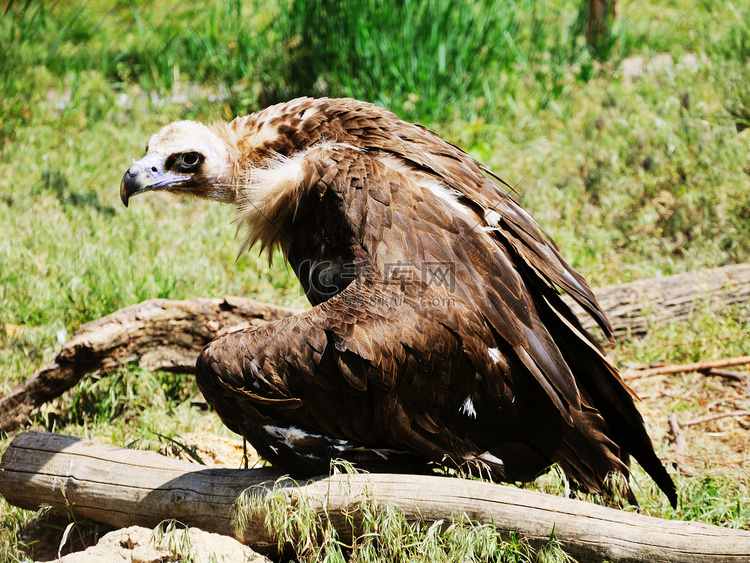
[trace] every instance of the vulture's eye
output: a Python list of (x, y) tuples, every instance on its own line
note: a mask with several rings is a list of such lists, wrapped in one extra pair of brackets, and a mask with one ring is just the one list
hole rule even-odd
[(175, 161), (175, 166), (181, 170), (187, 172), (196, 169), (198, 165), (202, 162), (203, 158), (200, 153), (191, 151), (192, 152), (188, 152), (180, 154)]

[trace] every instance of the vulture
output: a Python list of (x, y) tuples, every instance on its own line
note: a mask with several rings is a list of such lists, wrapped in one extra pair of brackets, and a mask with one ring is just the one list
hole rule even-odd
[(385, 109), (355, 99), (299, 98), (226, 123), (173, 122), (149, 138), (145, 155), (125, 172), (119, 193), (126, 207), (131, 196), (154, 190), (234, 204), (243, 251), (258, 242), (262, 251), (279, 247), (297, 276), (313, 308), (289, 318), (226, 334), (209, 343), (197, 359), (197, 386), (226, 426), (244, 437), (273, 465), (299, 479), (328, 473), (332, 459), (343, 459), (370, 471), (411, 471), (458, 470), (504, 482), (527, 482), (557, 463), (578, 488), (611, 497), (617, 493), (636, 503), (628, 482), (632, 455), (676, 506), (677, 496), (673, 482), (655, 452), (635, 403), (636, 399), (595, 337), (588, 333), (561, 298), (563, 292), (573, 298), (611, 339), (612, 329), (587, 282), (565, 261), (549, 234), (509, 195), (507, 183), (466, 153), (422, 126), (403, 121)]

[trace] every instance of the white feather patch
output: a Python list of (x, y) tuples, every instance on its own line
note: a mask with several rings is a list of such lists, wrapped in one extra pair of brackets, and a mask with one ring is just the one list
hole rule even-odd
[(450, 205), (456, 210), (464, 214), (467, 210), (466, 206), (459, 202), (459, 198), (461, 194), (459, 191), (449, 188), (439, 181), (434, 181), (430, 182), (426, 182), (423, 187), (425, 187), (433, 193), (437, 197)]
[(293, 447), (296, 442), (300, 442), (306, 438), (321, 439), (325, 437), (321, 435), (308, 433), (296, 427), (292, 426), (286, 428), (267, 425), (262, 428), (271, 435), (284, 441), (288, 446)]
[(444, 183), (416, 170), (401, 159), (392, 155), (381, 155), (376, 157), (384, 164), (391, 169), (410, 178), (413, 181), (421, 188), (430, 192), (439, 199), (447, 204), (455, 210), (463, 214), (469, 213), (470, 209), (458, 200), (462, 195), (460, 191), (448, 187)]
[(253, 170), (247, 190), (253, 203), (257, 206), (266, 205), (282, 193), (294, 190), (300, 185), (304, 177), (304, 172), (302, 163), (306, 154), (300, 153), (291, 158), (287, 158), (280, 155), (276, 161), (270, 166), (265, 168), (258, 168)]
[(498, 348), (488, 348), (488, 352), (491, 359), (496, 363), (501, 361), (501, 358), (500, 353)]
[(474, 406), (472, 401), (471, 396), (468, 396), (462, 404), (459, 410), (461, 413), (471, 418), (477, 418), (477, 413)]
[(492, 454), (488, 452), (484, 452), (484, 453), (477, 457), (477, 459), (481, 460), (489, 464), (493, 465), (504, 466), (504, 462), (499, 458)]
[(286, 216), (296, 213), (298, 204), (305, 190), (305, 176), (304, 159), (307, 153), (303, 152), (289, 158), (280, 156), (268, 167), (253, 169), (241, 191), (241, 197), (237, 203), (237, 210), (235, 221), (246, 230), (240, 253), (246, 250), (259, 239), (264, 246), (273, 246), (282, 236), (278, 226)]
[(493, 226), (498, 225), (501, 220), (501, 216), (497, 211), (491, 210), (486, 210), (485, 213), (485, 220), (488, 225)]
[(349, 144), (326, 141), (317, 144), (307, 150), (301, 151), (290, 158), (279, 155), (267, 167), (251, 169), (241, 189), (241, 198), (237, 203), (236, 222), (247, 231), (241, 247), (240, 253), (247, 249), (259, 239), (264, 247), (269, 247), (282, 240), (284, 236), (279, 230), (281, 223), (290, 216), (294, 217), (303, 198), (312, 187), (315, 158), (321, 158), (321, 153), (343, 149), (360, 151), (360, 149)]

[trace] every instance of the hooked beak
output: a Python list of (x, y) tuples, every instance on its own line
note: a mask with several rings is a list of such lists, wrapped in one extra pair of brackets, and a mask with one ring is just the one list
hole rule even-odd
[(148, 191), (165, 189), (175, 184), (188, 180), (191, 176), (174, 174), (164, 171), (164, 158), (156, 153), (149, 153), (140, 160), (134, 163), (123, 176), (120, 188), (120, 196), (123, 203), (127, 208), (130, 197)]

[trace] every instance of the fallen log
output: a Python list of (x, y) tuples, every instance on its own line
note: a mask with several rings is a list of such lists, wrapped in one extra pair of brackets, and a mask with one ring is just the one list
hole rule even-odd
[[(553, 531), (562, 549), (581, 560), (672, 562), (746, 562), (750, 556), (750, 532), (697, 523), (657, 519), (570, 499), (505, 486), (446, 477), (380, 474), (336, 475), (285, 489), (286, 493), (305, 500), (339, 532), (343, 541), (350, 541), (357, 517), (356, 507), (363, 502), (391, 503), (399, 507), (409, 521), (448, 521), (461, 514), (476, 522), (491, 524), (504, 534), (517, 533), (536, 549), (547, 543)], [(259, 491), (269, 491), (280, 473), (270, 469), (211, 469), (147, 452), (123, 449), (62, 435), (39, 432), (18, 433), (0, 461), (0, 494), (11, 504), (32, 510), (44, 505), (67, 506), (78, 515), (115, 527), (138, 525), (153, 527), (165, 519), (175, 518), (189, 526), (233, 536), (257, 550), (269, 553), (277, 549), (277, 538), (263, 524), (264, 513), (253, 513), (244, 531), (238, 531), (231, 514), (235, 499), (249, 486), (266, 487)]]
[[(610, 321), (617, 336), (645, 334), (655, 324), (666, 322), (676, 322), (689, 319), (697, 307), (709, 307), (712, 311), (717, 312), (737, 304), (750, 302), (750, 264), (739, 264), (695, 272), (635, 281), (619, 285), (602, 287), (594, 291), (600, 305)], [(565, 300), (578, 315), (586, 329), (592, 329), (596, 323), (565, 295)]]
[[(287, 317), (300, 311), (236, 297), (179, 301), (156, 299), (128, 307), (85, 325), (63, 347), (53, 362), (43, 367), (9, 393), (0, 399), (0, 432), (11, 432), (25, 423), (33, 410), (71, 388), (85, 375), (93, 373), (104, 375), (114, 372), (123, 365), (133, 362), (148, 370), (164, 370), (192, 374), (198, 354), (207, 343), (226, 332)], [(651, 324), (668, 320), (678, 321), (688, 318), (698, 302), (709, 301), (714, 311), (742, 302), (750, 302), (750, 264), (742, 264), (698, 272), (640, 281), (602, 288), (595, 292), (617, 335), (646, 333)], [(593, 320), (568, 298), (564, 297), (579, 316), (586, 328), (593, 329)]]
[(180, 373), (193, 373), (198, 355), (203, 347), (216, 337), (231, 331), (287, 317), (300, 311), (242, 298), (225, 297), (210, 299), (177, 300), (155, 299), (125, 308), (83, 326), (62, 348), (52, 363), (45, 366), (0, 399), (0, 432), (9, 432), (24, 424), (34, 409), (55, 398), (74, 386), (87, 374), (107, 375), (132, 362), (148, 370), (165, 370)]

